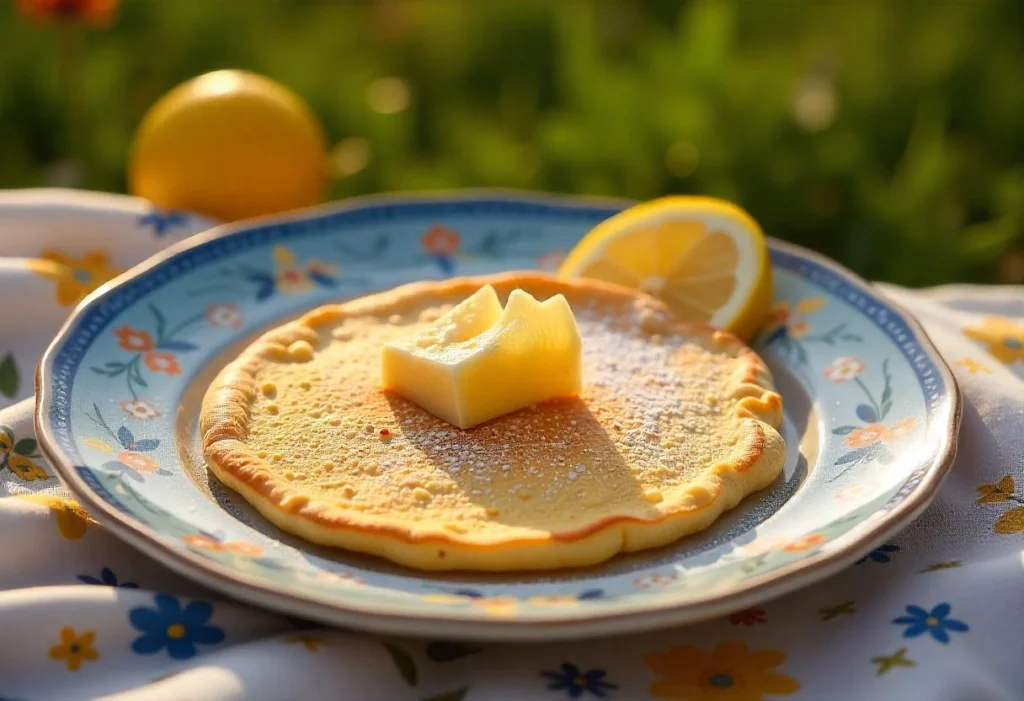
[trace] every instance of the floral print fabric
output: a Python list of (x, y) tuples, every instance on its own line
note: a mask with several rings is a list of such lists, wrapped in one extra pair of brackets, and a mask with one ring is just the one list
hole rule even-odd
[[(1020, 553), (1024, 546), (1024, 376), (1024, 291), (959, 288), (921, 293), (885, 287), (886, 293), (919, 317), (957, 375), (965, 402), (958, 460), (934, 504), (906, 530), (864, 552), (862, 562), (827, 580), (776, 600), (745, 605), (699, 625), (616, 638), (548, 644), (498, 645), (435, 639), (396, 639), (323, 628), (225, 599), (145, 558), (94, 521), (61, 487), (34, 440), (30, 400), (32, 367), (69, 307), (100, 278), (129, 266), (203, 225), (184, 214), (156, 213), (145, 203), (126, 199), (125, 212), (110, 215), (109, 239), (73, 245), (73, 227), (62, 221), (48, 227), (66, 238), (40, 236), (37, 250), (27, 250), (23, 231), (0, 230), (0, 243), (19, 235), (17, 257), (36, 260), (17, 283), (19, 310), (0, 336), (19, 345), (0, 349), (0, 391), (0, 435), (0, 699), (83, 699), (118, 694), (121, 699), (181, 698), (270, 700), (355, 698), (371, 701), (478, 701), (582, 699), (724, 701), (928, 698), (940, 701), (1017, 699), (1024, 684), (1018, 632), (1024, 613)], [(174, 409), (139, 391), (148, 373), (174, 373), (187, 346), (156, 319), (149, 328), (111, 328), (128, 367), (102, 368), (126, 389), (125, 401), (96, 404), (96, 433), (89, 445), (129, 475), (159, 470), (147, 421)], [(794, 363), (807, 343), (835, 344), (838, 352), (826, 380), (854, 386), (863, 381), (855, 423), (840, 427), (851, 466), (866, 455), (894, 449), (914, 426), (888, 406), (883, 368), (863, 366), (849, 330), (828, 325), (827, 306), (811, 303), (774, 309), (775, 334), (792, 348)], [(299, 260), (280, 250), (271, 274), (232, 269), (224, 274), (264, 295), (289, 294), (305, 285), (331, 286), (335, 270), (315, 260)], [(457, 234), (440, 223), (426, 234), (422, 244), (442, 272), (465, 253)], [(229, 304), (213, 304), (192, 322), (230, 329), (240, 323), (239, 311)], [(197, 533), (188, 537), (198, 547), (256, 556), (251, 545)], [(776, 544), (789, 550), (808, 551), (818, 545), (812, 536)], [(474, 603), (503, 612), (506, 602), (493, 598)], [(668, 582), (652, 579), (641, 584), (654, 589)]]

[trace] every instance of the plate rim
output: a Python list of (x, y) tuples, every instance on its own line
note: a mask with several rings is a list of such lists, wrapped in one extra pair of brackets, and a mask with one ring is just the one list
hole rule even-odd
[(35, 430), (43, 453), (69, 491), (84, 504), (91, 514), (116, 536), (172, 570), (219, 593), (279, 612), (381, 633), (447, 635), (479, 640), (510, 641), (607, 636), (675, 626), (705, 620), (783, 595), (831, 576), (917, 518), (932, 502), (954, 461), (962, 412), (962, 395), (955, 376), (923, 327), (912, 314), (873, 285), (839, 263), (799, 245), (770, 238), (770, 247), (813, 262), (875, 298), (900, 315), (949, 388), (937, 419), (948, 413), (943, 443), (933, 455), (919, 483), (903, 501), (874, 522), (856, 526), (834, 540), (839, 546), (829, 553), (819, 552), (744, 581), (726, 592), (699, 596), (681, 603), (642, 601), (612, 612), (589, 611), (587, 616), (554, 616), (543, 619), (481, 619), (460, 617), (457, 611), (413, 611), (377, 610), (378, 605), (329, 600), (309, 591), (299, 594), (281, 591), (251, 575), (170, 544), (169, 538), (132, 522), (93, 491), (64, 456), (49, 428), (47, 412), (51, 402), (52, 362), (84, 314), (117, 289), (181, 253), (217, 240), (270, 224), (279, 225), (376, 205), (495, 200), (579, 208), (602, 206), (625, 207), (635, 202), (624, 198), (548, 194), (502, 189), (464, 189), (452, 191), (377, 194), (352, 198), (285, 213), (218, 225), (174, 244), (138, 264), (95, 290), (72, 311), (44, 352), (36, 370)]

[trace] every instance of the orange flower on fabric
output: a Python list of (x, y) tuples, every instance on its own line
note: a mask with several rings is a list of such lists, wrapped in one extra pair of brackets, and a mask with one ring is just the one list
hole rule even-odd
[(770, 696), (793, 694), (800, 689), (799, 681), (774, 669), (785, 662), (786, 654), (777, 650), (750, 651), (743, 642), (731, 641), (719, 645), (709, 654), (693, 646), (676, 646), (663, 653), (649, 653), (643, 658), (650, 669), (663, 677), (650, 686), (650, 694), (657, 699), (677, 699), (685, 701), (764, 701)]
[(155, 472), (160, 469), (158, 463), (153, 459), (140, 453), (126, 450), (122, 450), (118, 455), (118, 460), (125, 465), (139, 472)]
[(58, 529), (62, 536), (69, 540), (76, 540), (82, 537), (86, 532), (88, 524), (92, 521), (85, 509), (75, 501), (52, 495), (40, 494), (32, 494), (28, 495), (19, 495), (19, 499), (47, 507), (54, 516), (57, 524)]
[(113, 330), (119, 345), (122, 349), (132, 352), (145, 352), (150, 350), (155, 346), (152, 338), (148, 332), (138, 330), (128, 326)]
[(1015, 323), (1010, 318), (1000, 317), (986, 317), (980, 327), (971, 327), (962, 329), (965, 335), (986, 345), (988, 353), (1004, 364), (1009, 365), (1019, 362), (1024, 362), (1024, 327)]
[(451, 256), (459, 249), (461, 240), (459, 234), (455, 231), (451, 229), (435, 223), (428, 230), (423, 236), (421, 240), (424, 248), (429, 254), (439, 256)]
[(80, 668), (83, 661), (94, 661), (99, 658), (99, 654), (92, 646), (96, 636), (95, 631), (87, 630), (79, 634), (71, 627), (63, 627), (60, 632), (60, 643), (52, 647), (49, 651), (49, 657), (54, 660), (63, 661), (69, 671), (74, 672)]
[(148, 351), (143, 358), (145, 364), (152, 372), (161, 373), (171, 376), (179, 375), (181, 371), (180, 367), (174, 355), (170, 353), (161, 351)]
[(82, 258), (78, 259), (58, 251), (48, 250), (43, 252), (40, 258), (30, 260), (29, 265), (34, 274), (56, 281), (56, 302), (62, 306), (73, 306), (101, 285), (116, 276), (122, 271), (111, 266), (107, 254), (100, 251), (88, 251)]

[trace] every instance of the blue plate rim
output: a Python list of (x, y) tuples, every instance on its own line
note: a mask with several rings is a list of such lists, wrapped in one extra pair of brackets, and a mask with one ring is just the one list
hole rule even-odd
[(901, 503), (873, 522), (861, 524), (834, 540), (833, 552), (819, 552), (759, 576), (752, 577), (733, 590), (667, 605), (660, 601), (637, 602), (616, 611), (589, 611), (587, 616), (562, 616), (536, 620), (512, 619), (482, 620), (458, 617), (458, 611), (379, 610), (363, 601), (358, 609), (308, 593), (305, 597), (276, 590), (257, 578), (179, 548), (156, 531), (132, 522), (127, 516), (97, 496), (66, 457), (49, 428), (49, 408), (52, 403), (53, 362), (84, 316), (113, 292), (185, 252), (218, 240), (266, 227), (311, 220), (378, 205), (403, 205), (496, 201), (584, 210), (606, 209), (610, 212), (636, 203), (623, 198), (546, 194), (511, 190), (469, 189), (455, 191), (396, 193), (362, 196), (286, 213), (216, 226), (175, 244), (139, 264), (94, 291), (71, 313), (47, 348), (37, 368), (35, 426), (41, 450), (66, 486), (102, 524), (118, 537), (177, 572), (225, 594), (262, 606), (337, 624), (388, 633), (408, 634), (415, 626), (430, 623), (422, 632), (455, 634), (474, 639), (510, 640), (619, 634), (700, 621), (785, 594), (836, 573), (913, 521), (931, 502), (952, 466), (962, 412), (962, 397), (954, 375), (916, 318), (870, 283), (833, 260), (794, 244), (769, 238), (770, 248), (817, 264), (897, 314), (912, 333), (949, 388), (947, 399), (937, 414), (937, 422), (945, 418), (944, 442), (925, 469), (923, 477)]

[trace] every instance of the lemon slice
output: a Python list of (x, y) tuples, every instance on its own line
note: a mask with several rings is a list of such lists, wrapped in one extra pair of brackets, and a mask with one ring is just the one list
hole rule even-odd
[(747, 341), (754, 335), (768, 311), (772, 295), (772, 272), (764, 235), (757, 223), (739, 207), (714, 198), (676, 196), (659, 199), (635, 206), (599, 224), (578, 243), (559, 269), (559, 276), (593, 278), (638, 289), (661, 299), (682, 319), (728, 330)]

